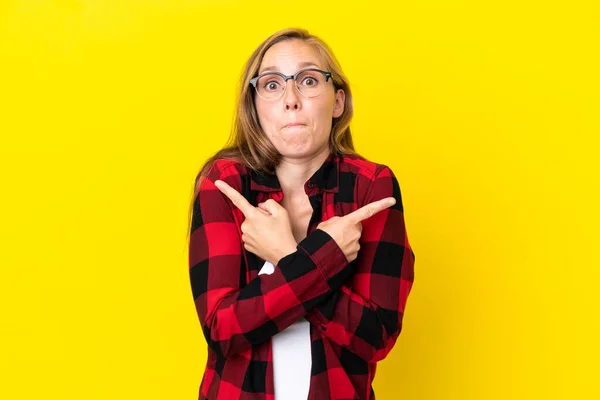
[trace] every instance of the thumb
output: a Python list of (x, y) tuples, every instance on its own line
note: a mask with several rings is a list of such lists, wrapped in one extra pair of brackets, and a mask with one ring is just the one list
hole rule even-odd
[(278, 215), (280, 211), (283, 207), (278, 203), (271, 199), (263, 203), (259, 204), (259, 207), (264, 210), (267, 211), (272, 215)]
[(264, 205), (264, 203), (259, 203), (257, 207), (264, 215), (270, 215), (270, 214)]

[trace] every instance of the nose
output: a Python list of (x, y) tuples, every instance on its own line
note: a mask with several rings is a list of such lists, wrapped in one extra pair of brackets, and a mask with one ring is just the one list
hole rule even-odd
[(291, 77), (286, 83), (286, 87), (283, 95), (283, 99), (284, 105), (286, 110), (292, 109), (296, 109), (296, 110), (300, 108), (300, 93), (299, 93), (294, 80)]

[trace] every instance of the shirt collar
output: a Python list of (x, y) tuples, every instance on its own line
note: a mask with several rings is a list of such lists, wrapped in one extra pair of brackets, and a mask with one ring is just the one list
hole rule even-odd
[[(329, 156), (315, 173), (311, 177), (307, 183), (312, 183), (316, 187), (328, 192), (338, 193), (339, 187), (339, 164), (343, 159), (343, 155), (330, 152)], [(251, 180), (251, 189), (256, 191), (271, 192), (282, 191), (281, 186), (276, 174), (272, 174), (267, 172), (260, 173), (250, 170)]]

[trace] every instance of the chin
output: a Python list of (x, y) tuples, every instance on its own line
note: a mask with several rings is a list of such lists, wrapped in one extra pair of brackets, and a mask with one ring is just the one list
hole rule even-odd
[(329, 149), (328, 143), (325, 143), (321, 146), (315, 146), (314, 143), (306, 143), (305, 145), (297, 146), (286, 146), (282, 149), (278, 149), (281, 155), (288, 158), (311, 158), (323, 152), (325, 148)]
[(316, 137), (314, 132), (303, 132), (300, 134), (287, 134), (283, 132), (277, 132), (277, 133), (269, 135), (272, 144), (282, 156), (290, 158), (306, 158), (321, 153), (326, 146), (328, 149), (328, 137), (323, 138), (319, 137), (319, 139), (324, 143), (319, 143), (315, 141)]
[(300, 157), (304, 157), (313, 153), (314, 151), (311, 146), (286, 146), (278, 151), (282, 154), (282, 156), (291, 158)]

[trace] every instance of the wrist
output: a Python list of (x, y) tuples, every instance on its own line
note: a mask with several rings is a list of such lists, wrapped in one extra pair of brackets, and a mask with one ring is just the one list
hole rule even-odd
[(282, 246), (281, 250), (277, 255), (277, 265), (281, 259), (297, 251), (297, 245), (294, 241), (293, 245), (292, 243), (288, 244), (290, 245)]

